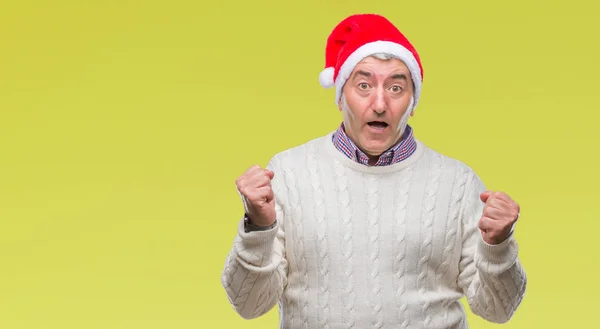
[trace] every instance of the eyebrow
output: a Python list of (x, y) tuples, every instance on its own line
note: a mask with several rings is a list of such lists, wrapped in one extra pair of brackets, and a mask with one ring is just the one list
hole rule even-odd
[[(369, 72), (361, 70), (357, 70), (359, 71), (356, 71), (353, 78), (355, 78), (358, 76), (363, 76), (369, 78), (373, 75)], [(394, 80), (403, 80), (408, 81), (408, 79), (406, 75), (404, 74), (398, 73), (400, 74), (395, 74), (391, 76), (391, 79)]]
[(368, 78), (371, 77), (371, 73), (369, 72), (364, 71), (360, 70), (359, 70), (355, 72), (354, 77), (355, 78), (360, 75), (364, 76)]
[(404, 74), (395, 74), (393, 75), (392, 75), (391, 79), (394, 80), (403, 80), (408, 81), (408, 79), (406, 75)]

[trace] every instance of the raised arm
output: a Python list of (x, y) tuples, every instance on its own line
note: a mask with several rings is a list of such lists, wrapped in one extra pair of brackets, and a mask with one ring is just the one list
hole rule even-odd
[(277, 303), (287, 283), (287, 261), (285, 255), (285, 234), (283, 228), (284, 214), (280, 199), (276, 196), (277, 190), (273, 185), (277, 183), (273, 167), (270, 162), (266, 169), (262, 169), (257, 166), (252, 167), (241, 176), (236, 182), (238, 191), (242, 199), (250, 226), (243, 218), (239, 222), (237, 233), (232, 247), (227, 258), (221, 277), (221, 281), (230, 302), (237, 313), (245, 319), (252, 319), (263, 315), (272, 309)]
[(504, 323), (510, 320), (520, 305), (525, 293), (527, 282), (526, 274), (518, 258), (518, 246), (513, 234), (514, 225), (519, 213), (518, 205), (505, 194), (500, 192), (493, 193), (485, 190), (485, 186), (474, 172), (465, 194), (464, 206), (462, 214), (463, 226), (462, 240), (463, 244), (458, 283), (466, 296), (470, 308), (473, 313), (488, 321), (496, 323)]

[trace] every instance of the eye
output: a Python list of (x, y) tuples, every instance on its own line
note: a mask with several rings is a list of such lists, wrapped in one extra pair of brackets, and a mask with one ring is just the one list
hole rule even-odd
[(391, 89), (392, 91), (398, 93), (396, 92), (401, 92), (402, 90), (403, 89), (399, 86), (395, 85), (391, 87)]
[(363, 82), (364, 83), (361, 83), (358, 85), (359, 89), (363, 89), (363, 90), (368, 88), (368, 84)]

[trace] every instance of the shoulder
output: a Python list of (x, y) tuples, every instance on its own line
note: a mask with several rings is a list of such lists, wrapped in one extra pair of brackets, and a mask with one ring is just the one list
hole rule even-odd
[(469, 184), (474, 180), (478, 180), (479, 178), (471, 165), (455, 157), (443, 153), (427, 145), (423, 141), (418, 141), (418, 145), (423, 148), (423, 158), (432, 163), (437, 163), (437, 166), (441, 167), (441, 170), (446, 173), (456, 175), (463, 179), (467, 179), (467, 184)]
[(307, 165), (314, 164), (317, 159), (320, 161), (325, 160), (322, 152), (325, 147), (327, 139), (331, 137), (331, 133), (323, 136), (317, 137), (274, 154), (266, 167), (275, 173), (274, 177), (271, 182), (274, 190), (278, 196), (280, 204), (285, 204), (288, 197), (286, 191), (296, 191), (299, 184), (303, 184), (302, 176), (306, 174), (307, 169)]
[(423, 145), (424, 149), (424, 158), (429, 158), (430, 163), (436, 162), (441, 164), (442, 176), (451, 181), (454, 190), (453, 194), (456, 196), (456, 200), (461, 202), (461, 208), (478, 205), (479, 195), (486, 190), (486, 186), (474, 168), (467, 163), (454, 157), (442, 153), (427, 146)]
[(296, 164), (302, 164), (310, 157), (319, 155), (319, 158), (322, 158), (320, 154), (324, 150), (326, 143), (331, 141), (333, 131), (326, 134), (309, 140), (276, 153), (271, 159), (268, 166), (275, 167), (292, 167)]

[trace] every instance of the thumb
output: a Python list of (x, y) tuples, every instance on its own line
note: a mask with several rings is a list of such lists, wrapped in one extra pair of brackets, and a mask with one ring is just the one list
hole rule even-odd
[(268, 169), (265, 169), (265, 173), (267, 174), (270, 179), (273, 179), (274, 175), (274, 172)]
[(486, 191), (482, 193), (481, 192), (480, 197), (481, 201), (485, 203), (491, 195), (493, 193), (490, 191)]

